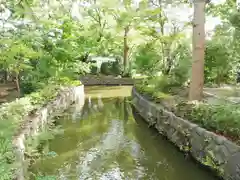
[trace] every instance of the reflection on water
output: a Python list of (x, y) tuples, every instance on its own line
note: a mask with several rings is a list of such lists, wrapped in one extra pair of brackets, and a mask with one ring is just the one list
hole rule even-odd
[[(78, 105), (73, 105), (69, 110), (58, 122), (64, 127), (64, 134), (58, 136), (48, 144), (49, 150), (54, 152), (58, 155), (41, 159), (32, 167), (31, 171), (36, 174), (54, 177), (61, 180), (138, 180), (136, 179), (157, 180), (214, 180), (212, 176), (198, 167), (194, 163), (185, 160), (183, 154), (179, 152), (168, 142), (162, 138), (153, 130), (149, 129), (145, 123), (137, 114), (133, 113), (130, 105), (126, 97), (106, 99), (101, 99), (101, 93), (99, 97), (99, 89), (98, 94), (93, 100), (92, 96), (88, 96), (83, 107), (79, 109)], [(110, 93), (105, 90), (104, 92)]]

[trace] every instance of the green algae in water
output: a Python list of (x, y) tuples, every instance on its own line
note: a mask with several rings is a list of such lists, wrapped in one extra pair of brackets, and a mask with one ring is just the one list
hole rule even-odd
[[(41, 174), (41, 177), (69, 180), (99, 180), (134, 180), (138, 179), (155, 180), (211, 180), (215, 179), (213, 176), (199, 167), (194, 163), (185, 159), (183, 154), (177, 150), (174, 146), (159, 135), (155, 130), (148, 128), (148, 126), (137, 114), (133, 112), (128, 100), (128, 98), (120, 97), (101, 99), (92, 99), (88, 96), (82, 109), (77, 105), (74, 106), (62, 117), (58, 121), (64, 130), (64, 134), (57, 135), (55, 138), (47, 143), (47, 147), (53, 156), (47, 156), (39, 160), (30, 168), (30, 172), (34, 174)], [(108, 87), (95, 87), (93, 91), (100, 93), (115, 94), (108, 92), (114, 89), (116, 93), (116, 88), (108, 89)], [(96, 97), (100, 96), (97, 93)]]

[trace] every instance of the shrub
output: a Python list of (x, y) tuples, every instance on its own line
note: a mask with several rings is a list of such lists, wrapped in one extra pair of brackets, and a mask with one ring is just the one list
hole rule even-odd
[(208, 41), (206, 45), (205, 56), (205, 63), (204, 74), (205, 82), (208, 83), (214, 83), (219, 85), (222, 83), (224, 83), (229, 82), (230, 78), (231, 74), (232, 75), (231, 71), (232, 69), (231, 60), (233, 63), (233, 61), (230, 54), (228, 49), (221, 43), (223, 42), (209, 41)]
[(147, 86), (152, 87), (153, 91), (158, 92), (167, 93), (172, 93), (177, 89), (181, 89), (184, 85), (180, 83), (173, 77), (175, 76), (169, 76), (163, 75), (161, 76), (156, 76), (145, 79), (144, 82), (141, 82), (142, 86)]
[(111, 75), (111, 62), (103, 62), (101, 65), (100, 72), (105, 75)]
[(98, 69), (97, 64), (92, 64), (90, 68), (90, 73), (94, 75), (96, 75), (98, 73)]
[(100, 72), (105, 75), (115, 75), (113, 76), (121, 75), (123, 72), (123, 68), (122, 64), (119, 63), (121, 62), (115, 61), (113, 62), (106, 62), (102, 63), (101, 67)]
[(153, 79), (149, 80), (146, 80), (146, 79), (141, 82), (136, 84), (135, 86), (139, 92), (143, 93), (143, 94), (147, 95), (148, 98), (155, 101), (156, 102), (161, 102), (162, 100), (166, 100), (172, 98), (172, 96), (158, 89), (157, 90), (157, 85), (152, 82), (156, 82), (151, 80)]
[(153, 71), (155, 71), (158, 67), (159, 61), (161, 57), (156, 49), (154, 45), (154, 43), (147, 43), (147, 44), (140, 46), (137, 53), (136, 52), (135, 61), (134, 60), (135, 64), (134, 63), (135, 68), (139, 71), (139, 73), (147, 74), (148, 75), (152, 75)]
[(29, 94), (38, 90), (39, 89), (40, 89), (45, 86), (43, 85), (46, 83), (42, 83), (34, 81), (20, 81), (20, 87), (22, 96), (23, 95)]
[(121, 62), (117, 61), (114, 61), (116, 62), (112, 62), (111, 65), (111, 71), (112, 75), (119, 76), (117, 75), (122, 75), (123, 71), (123, 65), (119, 63)]
[(226, 104), (213, 105), (205, 103), (191, 104), (184, 102), (182, 102), (176, 106), (176, 108), (175, 112), (177, 115), (187, 119), (207, 129), (216, 133), (224, 136), (239, 143), (240, 143), (240, 109), (238, 105), (234, 104)]

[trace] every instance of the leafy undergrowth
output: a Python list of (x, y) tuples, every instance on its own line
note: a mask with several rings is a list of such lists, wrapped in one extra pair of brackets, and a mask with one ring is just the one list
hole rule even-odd
[(147, 98), (157, 103), (161, 103), (166, 108), (171, 111), (175, 104), (177, 104), (185, 100), (186, 100), (186, 98), (187, 92), (185, 87), (183, 86), (181, 87), (173, 85), (172, 84), (167, 82), (161, 78), (160, 79), (152, 81), (153, 80), (146, 80), (140, 81), (135, 84), (136, 89)]
[(202, 127), (219, 135), (221, 135), (235, 142), (240, 145), (240, 108), (238, 104), (227, 103), (209, 104), (206, 102), (188, 102), (186, 97), (186, 93), (182, 93), (182, 86), (179, 90), (177, 95), (176, 87), (174, 91), (167, 91), (170, 93), (163, 92), (155, 87), (145, 83), (140, 83), (135, 85), (138, 91), (149, 99), (157, 103), (161, 103), (167, 109), (171, 111), (178, 116), (188, 120), (201, 126)]
[(239, 105), (235, 104), (228, 103), (222, 104), (209, 104), (202, 102), (196, 103), (192, 103), (182, 102), (180, 103), (175, 105), (174, 112), (177, 115), (183, 118), (191, 121), (194, 123), (198, 124), (203, 127), (210, 131), (214, 132), (219, 135), (221, 135), (237, 143), (238, 144), (240, 144), (240, 109)]
[(70, 83), (71, 82), (64, 79), (60, 79), (55, 83), (49, 82), (48, 86), (42, 89), (37, 92), (32, 93), (24, 97), (11, 102), (2, 104), (0, 110), (0, 168), (1, 180), (6, 180), (13, 179), (14, 174), (13, 173), (16, 166), (15, 161), (15, 157), (13, 152), (12, 141), (13, 137), (23, 121), (25, 117), (38, 108), (44, 106), (48, 102), (54, 99), (59, 91), (63, 86), (70, 85), (80, 85), (80, 81), (76, 82)]

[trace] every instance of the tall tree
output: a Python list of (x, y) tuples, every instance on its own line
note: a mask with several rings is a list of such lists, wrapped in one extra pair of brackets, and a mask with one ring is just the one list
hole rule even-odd
[(139, 16), (139, 10), (137, 6), (134, 6), (132, 0), (125, 0), (119, 5), (121, 6), (113, 11), (112, 10), (112, 14), (117, 23), (117, 27), (122, 31), (123, 29), (123, 56), (124, 72), (126, 72), (127, 68), (129, 63), (128, 62), (129, 50), (129, 48), (130, 50), (128, 41), (129, 35), (130, 30), (133, 28), (137, 21), (139, 22), (140, 17)]
[(205, 45), (205, 8), (207, 1), (205, 0), (195, 0), (193, 1), (194, 7), (193, 28), (192, 43), (192, 72), (190, 85), (189, 94), (189, 100), (201, 100), (203, 95), (204, 77), (204, 65)]

